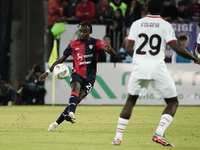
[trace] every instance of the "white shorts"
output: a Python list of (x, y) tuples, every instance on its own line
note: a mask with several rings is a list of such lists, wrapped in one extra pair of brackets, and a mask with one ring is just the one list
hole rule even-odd
[(131, 74), (128, 85), (128, 92), (130, 95), (134, 95), (145, 96), (147, 93), (147, 89), (150, 83), (151, 87), (152, 86), (155, 98), (172, 98), (177, 96), (176, 87), (173, 79), (170, 74), (168, 70), (166, 69), (165, 71), (159, 72), (159, 74), (156, 79), (140, 79), (135, 77), (134, 74), (134, 70)]

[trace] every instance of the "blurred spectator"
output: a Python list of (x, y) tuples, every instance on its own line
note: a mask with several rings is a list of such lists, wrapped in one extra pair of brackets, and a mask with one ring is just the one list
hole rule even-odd
[(141, 18), (142, 6), (137, 0), (131, 0), (130, 2), (130, 6), (129, 4), (128, 7), (126, 11), (125, 20), (125, 26), (129, 28), (130, 28), (130, 27), (134, 21), (135, 21)]
[(95, 16), (95, 7), (94, 3), (87, 0), (81, 0), (81, 1), (76, 7), (76, 14), (75, 12), (76, 18), (77, 18), (83, 21), (89, 21), (87, 22), (92, 23), (94, 22), (90, 20), (93, 19)]
[[(171, 63), (191, 63), (191, 60), (184, 58), (179, 55), (174, 51), (173, 50)], [(188, 40), (187, 37), (184, 35), (183, 35), (179, 37), (179, 42), (180, 46), (184, 48), (186, 50), (191, 53), (194, 53), (188, 48), (187, 47)]]
[[(105, 44), (109, 44), (112, 45), (111, 41), (111, 37), (107, 35), (105, 37), (104, 35), (103, 41)], [(113, 56), (109, 54), (106, 52), (105, 51), (106, 57), (106, 62), (111, 62), (111, 57), (113, 57)]]
[[(115, 16), (113, 20), (113, 23), (112, 24), (108, 26), (107, 30), (106, 34), (107, 32), (107, 35), (109, 35), (111, 39), (111, 43), (113, 44), (113, 48), (117, 50), (119, 49), (121, 44), (123, 40), (124, 32), (125, 32), (124, 29), (124, 18), (123, 18), (121, 9), (117, 9), (115, 12)], [(116, 55), (115, 57), (111, 57), (111, 62), (116, 62), (118, 58), (116, 58)]]
[(137, 0), (137, 2), (143, 5), (145, 5), (145, 0)]
[[(99, 55), (99, 59), (98, 62), (111, 62), (111, 55), (107, 53), (104, 51), (100, 51)], [(103, 42), (106, 44), (110, 44), (111, 46), (111, 39), (109, 35), (105, 35), (103, 39)]]
[(164, 0), (163, 7), (163, 11), (161, 12), (161, 16), (164, 20), (169, 21), (173, 20), (177, 20), (177, 17), (178, 11), (176, 7), (177, 6), (172, 5), (170, 0)]
[(117, 9), (115, 12), (115, 15), (113, 21), (114, 19), (114, 24), (110, 25), (109, 29), (110, 27), (110, 30), (115, 31), (122, 31), (124, 20), (124, 18), (123, 18), (121, 9)]
[(67, 2), (67, 5), (64, 9), (63, 16), (66, 17), (67, 21), (67, 23), (71, 24), (75, 24), (79, 22), (75, 16), (76, 7), (79, 2), (77, 1), (79, 0), (69, 0), (69, 2)]
[(14, 100), (15, 96), (15, 92), (10, 84), (5, 81), (1, 79), (1, 73), (0, 76), (0, 106), (3, 105), (13, 105)]
[(171, 0), (171, 4), (175, 6), (176, 6), (177, 2), (177, 0)]
[(183, 1), (179, 1), (178, 4), (178, 14), (177, 19), (181, 22), (183, 22), (185, 18), (186, 8), (186, 3)]
[(199, 22), (199, 20), (200, 14), (199, 16), (200, 10), (200, 5), (198, 4), (198, 0), (191, 0), (191, 6), (190, 4), (186, 10), (186, 19), (193, 20), (197, 22)]
[(186, 4), (186, 8), (191, 5), (191, 0), (183, 0), (185, 3)]
[[(110, 34), (108, 35), (111, 35), (111, 40), (115, 43), (119, 44), (122, 43), (123, 39), (122, 40), (123, 36), (123, 33), (124, 19), (122, 15), (122, 13), (121, 9), (118, 8), (115, 12), (115, 16), (113, 20), (114, 21), (113, 23), (115, 24), (110, 25), (109, 28)], [(117, 48), (120, 48), (116, 46), (117, 47), (113, 47), (116, 49)], [(115, 41), (114, 39), (114, 35), (115, 37), (116, 40)], [(117, 40), (118, 38), (119, 40), (118, 42)]]
[[(54, 36), (51, 31), (52, 26), (53, 28), (54, 23), (61, 21), (65, 20), (64, 19), (63, 15), (63, 11), (66, 5), (65, 1), (63, 0), (49, 0), (48, 3), (48, 25), (49, 33), (50, 49), (48, 50), (47, 59), (48, 59), (52, 50), (53, 46)], [(59, 50), (59, 40), (57, 40), (58, 52)]]
[(145, 4), (143, 6), (141, 17), (141, 18), (146, 17), (146, 16), (148, 13), (148, 2), (151, 0), (145, 0)]
[(97, 19), (99, 24), (102, 24), (107, 25), (111, 22), (105, 19), (111, 19), (111, 21), (114, 17), (114, 12), (113, 8), (109, 5), (109, 0), (101, 0), (101, 4), (97, 6), (96, 11), (96, 17)]
[(126, 63), (131, 63), (132, 61), (132, 57), (126, 53), (125, 47), (127, 42), (127, 38), (126, 36), (122, 44), (120, 49), (119, 50), (119, 60), (120, 58), (121, 62)]
[(89, 0), (95, 4), (99, 4), (99, 0)]
[(110, 2), (110, 6), (114, 8), (113, 9), (115, 12), (117, 9), (121, 9), (122, 10), (122, 14), (124, 18), (125, 17), (125, 13), (127, 8), (127, 3), (126, 5), (123, 1), (122, 3), (121, 0), (113, 0), (113, 2)]
[(46, 91), (44, 88), (44, 83), (42, 82), (38, 82), (38, 78), (41, 74), (41, 67), (37, 65), (33, 65), (32, 69), (28, 75), (26, 76), (25, 77), (25, 82), (21, 89), (17, 91), (18, 94), (22, 94), (21, 97), (21, 104), (25, 104), (32, 105), (32, 104), (39, 105), (37, 104), (43, 105), (44, 103), (44, 98)]
[(63, 15), (63, 11), (66, 5), (65, 1), (63, 0), (49, 0), (48, 3), (48, 24), (49, 26), (53, 26), (55, 22), (56, 22), (60, 19), (62, 19)]

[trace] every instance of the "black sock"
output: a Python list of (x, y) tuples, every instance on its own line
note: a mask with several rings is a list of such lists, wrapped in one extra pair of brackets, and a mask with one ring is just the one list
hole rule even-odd
[(76, 107), (78, 103), (78, 97), (74, 95), (71, 95), (69, 99), (69, 112), (71, 112), (75, 113)]
[(68, 105), (59, 117), (56, 122), (59, 124), (63, 122), (64, 120), (64, 116), (68, 113), (69, 109), (69, 107)]

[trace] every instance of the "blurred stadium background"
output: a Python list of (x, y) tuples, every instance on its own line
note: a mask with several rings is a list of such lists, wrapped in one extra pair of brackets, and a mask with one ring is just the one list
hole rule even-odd
[[(53, 122), (63, 110), (64, 106), (15, 106), (11, 107), (4, 106), (0, 106), (0, 149), (5, 150), (37, 150), (71, 149), (80, 150), (84, 149), (91, 150), (133, 149), (146, 150), (158, 150), (163, 149), (163, 146), (153, 143), (151, 137), (156, 127), (164, 106), (148, 106), (151, 105), (164, 105), (164, 100), (156, 101), (150, 90), (146, 97), (141, 97), (138, 101), (139, 105), (149, 105), (147, 106), (136, 106), (133, 112), (134, 114), (130, 120), (123, 137), (123, 141), (121, 147), (110, 147), (112, 141), (116, 130), (117, 119), (121, 110), (122, 106), (79, 106), (77, 110), (77, 124), (72, 125), (65, 122), (54, 132), (48, 134), (47, 129), (49, 124)], [(47, 4), (48, 0), (0, 0), (0, 72), (3, 78), (11, 83), (15, 90), (18, 90), (19, 86), (27, 73), (32, 67), (34, 63), (41, 64), (43, 72), (48, 66), (47, 62), (48, 58), (47, 53), (49, 46), (47, 39)], [(180, 104), (185, 105), (179, 107), (173, 122), (166, 132), (166, 136), (176, 145), (173, 149), (182, 150), (199, 150), (199, 136), (200, 132), (199, 128), (200, 118), (199, 107), (200, 103), (199, 82), (200, 84), (199, 71), (199, 66), (192, 64), (182, 65), (184, 64), (174, 65), (168, 63), (167, 65), (176, 83), (179, 95)], [(126, 97), (126, 91), (128, 79), (132, 66), (130, 63), (114, 63), (104, 64), (99, 64), (97, 80), (93, 91), (83, 102), (84, 105), (120, 105), (124, 104)], [(69, 77), (65, 81), (56, 80), (56, 104), (60, 105), (67, 104), (66, 98), (69, 93)], [(45, 102), (48, 105), (52, 104), (51, 98), (52, 75), (46, 79), (45, 85), (47, 92)], [(196, 38), (200, 30), (196, 23), (195, 38)], [(71, 62), (64, 62), (68, 63), (70, 68), (72, 68)], [(167, 55), (171, 55), (170, 51)], [(62, 97), (57, 96), (62, 94)], [(166, 147), (165, 149), (171, 149)]]
[[(48, 31), (47, 18), (47, 4), (48, 0), (1, 0), (0, 3), (0, 73), (2, 74), (2, 78), (10, 82), (16, 91), (21, 83), (24, 79), (24, 77), (27, 73), (27, 71), (31, 69), (32, 65), (36, 63), (41, 65), (43, 71), (47, 68), (46, 64), (48, 60), (48, 54), (49, 44), (47, 38)], [(200, 105), (198, 88), (199, 78), (195, 78), (199, 74), (197, 66), (194, 67), (189, 65), (181, 65), (179, 66), (173, 65), (175, 68), (171, 67), (172, 65), (168, 64), (170, 71), (175, 73), (174, 77), (177, 87), (179, 87), (179, 91), (184, 94), (185, 90), (188, 92), (185, 98), (189, 97), (191, 99), (197, 98), (192, 105)], [(121, 95), (117, 96), (117, 101), (123, 98), (123, 101), (115, 104), (123, 104), (124, 102), (127, 84), (123, 82), (122, 78), (123, 74), (120, 75), (119, 80), (118, 78), (114, 81), (110, 83), (110, 78), (112, 78), (112, 73), (107, 80), (106, 78), (101, 76), (105, 73), (99, 71), (105, 67), (101, 64), (99, 64), (98, 72), (100, 72), (99, 76), (104, 81), (109, 83), (105, 83), (111, 85), (110, 90), (113, 86), (114, 94), (118, 93), (116, 87), (123, 86), (124, 91), (120, 93)], [(195, 30), (191, 32), (196, 33), (191, 42), (196, 43), (196, 38), (199, 31), (199, 27), (197, 23), (195, 23)], [(67, 34), (63, 34), (64, 38), (61, 37), (60, 49), (61, 52), (66, 45), (65, 39)], [(181, 24), (178, 25), (174, 24), (174, 28), (178, 29), (182, 29), (186, 33), (189, 28), (186, 23), (186, 26), (181, 27)], [(107, 71), (113, 68), (125, 69), (123, 66), (119, 68), (117, 63), (110, 63)], [(51, 85), (50, 80), (46, 83), (47, 93), (48, 99), (50, 99), (48, 92), (51, 93)], [(105, 94), (103, 90), (101, 85), (99, 85), (100, 81), (97, 81), (95, 89), (96, 88), (100, 90), (100, 93)], [(129, 64), (124, 63), (123, 65), (128, 67), (126, 68), (123, 73), (130, 72), (132, 69)], [(113, 99), (109, 96), (103, 95), (104, 100)], [(191, 90), (187, 91), (188, 85), (191, 86)], [(166, 52), (167, 56), (171, 55), (171, 52)], [(190, 102), (183, 104), (186, 105), (190, 105)], [(176, 70), (178, 68), (182, 68), (178, 70), (178, 76)], [(88, 99), (95, 99), (92, 96)], [(163, 106), (163, 102), (158, 104)], [(101, 28), (105, 30), (105, 26)], [(49, 100), (46, 104), (50, 104)], [(179, 0), (177, 0), (176, 3), (177, 4)], [(104, 34), (100, 29), (100, 32)], [(71, 66), (70, 62), (68, 66)], [(191, 80), (185, 80), (186, 78)], [(102, 104), (101, 102), (96, 104)], [(152, 103), (153, 106), (155, 103)], [(127, 78), (125, 81), (127, 82)]]

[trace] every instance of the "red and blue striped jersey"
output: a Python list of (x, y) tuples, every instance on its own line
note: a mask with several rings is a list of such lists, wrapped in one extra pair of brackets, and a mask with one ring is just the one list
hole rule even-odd
[(74, 72), (86, 79), (95, 80), (96, 76), (97, 65), (99, 54), (99, 52), (103, 50), (105, 47), (105, 43), (99, 39), (90, 38), (87, 42), (82, 42), (78, 39), (71, 42), (69, 44), (65, 50), (64, 49), (63, 55), (67, 56), (72, 55), (73, 59), (73, 74)]

